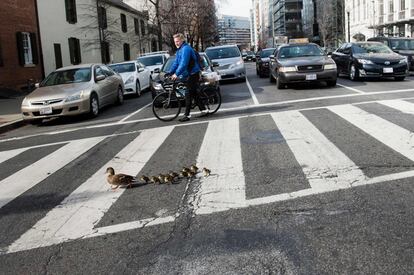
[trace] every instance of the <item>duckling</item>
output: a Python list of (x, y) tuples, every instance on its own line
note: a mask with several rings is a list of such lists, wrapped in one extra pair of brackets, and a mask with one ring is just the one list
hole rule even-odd
[(197, 173), (198, 169), (198, 167), (194, 164), (190, 166), (190, 170), (194, 173)]
[(164, 180), (165, 183), (167, 184), (171, 184), (173, 181), (173, 177), (170, 175), (165, 175)]
[(185, 167), (184, 166), (182, 170), (180, 171), (185, 172), (187, 173), (191, 171), (189, 168)]
[(159, 177), (153, 176), (151, 176), (150, 179), (151, 183), (157, 184), (155, 183), (158, 183), (159, 185), (160, 182), (158, 178)]
[(175, 172), (170, 170), (169, 173), (170, 176), (174, 179), (178, 177), (179, 175)]
[(165, 175), (161, 174), (160, 175), (159, 173), (158, 178), (160, 182), (161, 183), (165, 183), (164, 179), (165, 177)]
[(189, 172), (182, 171), (181, 173), (180, 171), (180, 176), (183, 178), (185, 178), (189, 176), (188, 173)]
[(195, 177), (196, 173), (192, 171), (191, 171), (189, 172), (188, 173), (188, 177), (191, 178)]
[(211, 173), (211, 170), (205, 167), (202, 169), (204, 177), (208, 177)]
[(140, 180), (146, 183), (147, 184), (150, 180), (150, 178), (146, 177), (148, 176), (142, 175), (140, 178)]
[(112, 189), (114, 190), (121, 186), (131, 187), (133, 182), (135, 182), (136, 179), (133, 176), (124, 174), (115, 174), (115, 172), (113, 168), (112, 167), (108, 167), (106, 170), (106, 174), (108, 174), (107, 178), (107, 182), (110, 184)]

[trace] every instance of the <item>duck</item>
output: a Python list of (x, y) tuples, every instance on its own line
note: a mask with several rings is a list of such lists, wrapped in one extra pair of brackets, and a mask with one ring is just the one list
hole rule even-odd
[(183, 178), (185, 178), (189, 176), (188, 173), (189, 172), (182, 171), (181, 173), (180, 171), (180, 176)]
[(190, 170), (194, 173), (197, 173), (198, 169), (198, 167), (194, 164), (190, 166)]
[(143, 174), (140, 178), (140, 180), (146, 183), (147, 184), (150, 180), (150, 178), (144, 175)]
[(170, 170), (169, 173), (170, 176), (174, 179), (178, 177), (179, 175), (175, 172)]
[(158, 178), (160, 182), (161, 183), (165, 183), (164, 179), (165, 177), (165, 175), (161, 174), (160, 175), (159, 173)]
[(160, 181), (157, 176), (151, 176), (150, 178), (150, 182), (155, 184), (158, 183), (159, 185)]
[(132, 186), (132, 185), (136, 180), (137, 179), (133, 176), (119, 173), (120, 174), (115, 174), (115, 170), (111, 167), (108, 167), (106, 170), (107, 177), (107, 181), (111, 186), (113, 190), (114, 190), (121, 186), (125, 186), (128, 188)]
[(188, 173), (188, 177), (191, 178), (195, 177), (196, 173), (192, 171), (191, 171), (189, 172)]
[(202, 169), (204, 177), (208, 177), (211, 173), (211, 170), (205, 167)]
[(174, 178), (170, 175), (165, 175), (164, 180), (165, 183), (170, 184), (173, 182)]
[(188, 173), (188, 172), (192, 171), (188, 168), (186, 167), (183, 167), (181, 171), (184, 172)]

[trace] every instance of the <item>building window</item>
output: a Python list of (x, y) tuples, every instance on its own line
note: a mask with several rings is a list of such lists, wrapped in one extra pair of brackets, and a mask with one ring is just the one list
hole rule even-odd
[(77, 22), (76, 2), (76, 0), (65, 0), (66, 18), (67, 22), (71, 24), (73, 24)]
[(400, 0), (400, 10), (402, 11), (406, 9), (405, 5), (405, 1), (407, 0)]
[(140, 20), (141, 30), (141, 35), (144, 36), (145, 34), (145, 24), (144, 20)]
[(20, 65), (24, 66), (27, 65), (38, 64), (37, 45), (36, 39), (36, 35), (35, 33), (23, 32), (17, 32), (16, 35), (18, 51), (19, 61)]
[(130, 45), (126, 43), (123, 44), (124, 54), (124, 59), (125, 61), (129, 61), (130, 59)]
[(103, 63), (107, 64), (110, 63), (110, 50), (109, 43), (107, 41), (103, 41), (101, 44), (101, 55), (102, 63)]
[(81, 63), (81, 57), (80, 40), (72, 37), (68, 39), (69, 44), (69, 48), (71, 64), (75, 65)]
[(107, 16), (106, 9), (103, 7), (99, 7), (98, 12), (98, 17), (99, 27), (102, 29), (107, 29)]
[(122, 14), (120, 15), (121, 19), (121, 24), (122, 32), (126, 33), (127, 31), (127, 23), (125, 14)]
[(394, 2), (393, 4), (394, 0), (390, 0), (389, 3), (389, 13), (393, 13), (394, 11)]
[(61, 45), (57, 43), (54, 44), (54, 49), (55, 59), (56, 69), (61, 68), (62, 66), (62, 58), (61, 49)]
[(134, 18), (134, 26), (135, 34), (138, 35), (139, 35), (139, 23), (138, 19)]

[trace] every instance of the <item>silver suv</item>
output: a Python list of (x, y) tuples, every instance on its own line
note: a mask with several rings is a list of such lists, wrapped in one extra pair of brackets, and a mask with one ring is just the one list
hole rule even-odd
[(242, 55), (237, 45), (226, 45), (222, 46), (208, 47), (205, 52), (212, 62), (216, 68), (220, 75), (222, 80), (239, 79), (237, 80), (246, 81), (246, 72), (245, 65), (243, 60)]

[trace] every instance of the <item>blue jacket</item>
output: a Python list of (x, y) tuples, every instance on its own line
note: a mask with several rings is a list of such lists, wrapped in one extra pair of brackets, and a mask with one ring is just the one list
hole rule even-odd
[[(184, 42), (177, 51), (176, 54), (176, 58), (169, 71), (170, 75), (171, 74), (175, 73), (178, 77), (184, 80), (188, 78), (189, 76), (199, 72), (201, 71), (196, 55), (194, 51), (190, 45)], [(192, 58), (196, 61), (195, 64), (192, 69), (191, 72), (188, 72), (188, 66), (191, 59)]]

